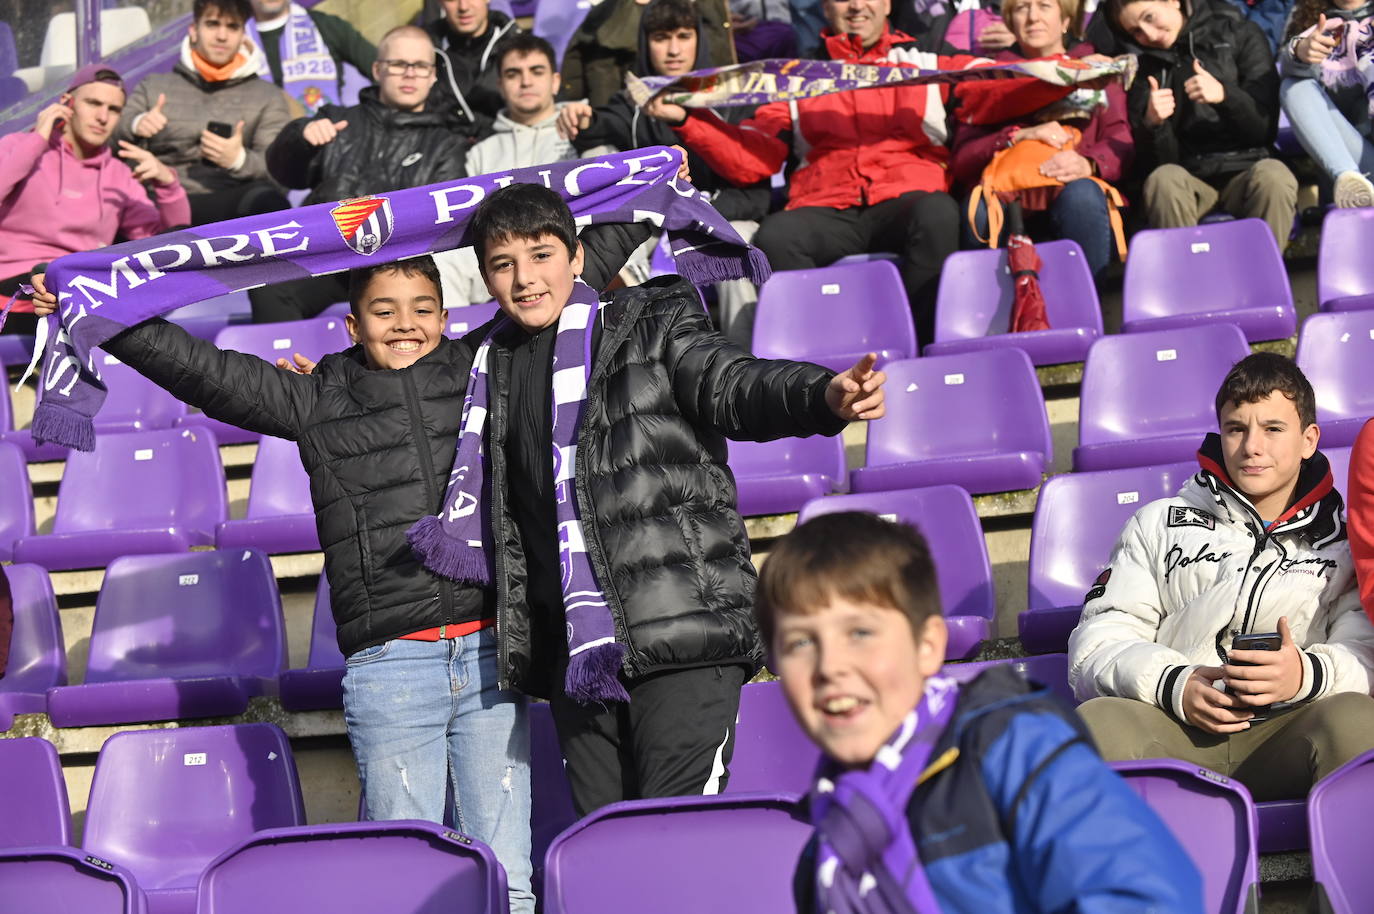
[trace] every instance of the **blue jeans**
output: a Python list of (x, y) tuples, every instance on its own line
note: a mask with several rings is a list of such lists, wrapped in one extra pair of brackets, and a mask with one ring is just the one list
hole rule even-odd
[(1287, 78), (1281, 83), (1280, 96), (1281, 104), (1301, 145), (1332, 180), (1344, 171), (1355, 171), (1369, 174), (1374, 173), (1374, 146), (1367, 133), (1370, 126), (1368, 119), (1363, 120), (1364, 133), (1354, 125), (1333, 102), (1318, 79), (1310, 78)]
[[(531, 890), (529, 736), (525, 697), (498, 689), (497, 641), (493, 627), (459, 638), (431, 642), (396, 639), (348, 656), (343, 684), (345, 721), (362, 783), (369, 820), (417, 819), (443, 823), (446, 817), (460, 831), (488, 845), (507, 872), (511, 914), (533, 914), (534, 897)], [(451, 790), (453, 806), (445, 808)]]
[[(1113, 239), (1106, 198), (1100, 187), (1090, 180), (1080, 179), (1067, 183), (1048, 209), (1048, 215), (1053, 227), (1053, 237), (1076, 241), (1084, 252), (1086, 262), (1095, 277), (1110, 261), (1113, 249)], [(987, 207), (981, 200), (976, 215), (979, 236), (988, 237)], [(978, 245), (965, 224), (966, 244), (971, 247)], [(1035, 214), (1027, 213), (1028, 220), (1033, 219)], [(999, 244), (1005, 244), (1004, 238), (999, 240)]]

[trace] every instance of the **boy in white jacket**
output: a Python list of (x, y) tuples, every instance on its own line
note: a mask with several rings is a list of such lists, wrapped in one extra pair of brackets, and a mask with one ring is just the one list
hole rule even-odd
[[(1343, 503), (1318, 445), (1314, 391), (1290, 358), (1259, 352), (1234, 365), (1215, 397), (1220, 434), (1208, 434), (1198, 453), (1200, 471), (1174, 497), (1146, 504), (1128, 522), (1105, 569), (1087, 595), (1082, 619), (1070, 638), (1070, 681), (1079, 699), (1091, 699), (1078, 708), (1106, 759), (1179, 758), (1236, 778), (1259, 800), (1302, 796), (1318, 779), (1374, 745), (1374, 626), (1361, 609), (1345, 527)], [(1231, 650), (1235, 635), (1277, 632), (1279, 650)]]

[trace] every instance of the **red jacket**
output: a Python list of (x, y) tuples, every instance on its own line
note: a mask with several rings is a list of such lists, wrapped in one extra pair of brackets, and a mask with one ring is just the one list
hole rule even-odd
[[(1350, 459), (1347, 493), (1347, 531), (1360, 591), (1362, 606), (1367, 614), (1374, 620), (1374, 420), (1370, 420), (1363, 427), (1354, 445)], [(1335, 480), (1338, 487), (1343, 480)]]
[[(753, 118), (733, 126), (705, 109), (690, 109), (686, 122), (676, 129), (686, 144), (720, 174), (739, 185), (751, 184), (778, 172), (792, 147), (802, 155), (802, 163), (791, 176), (787, 209), (809, 206), (841, 208), (876, 204), (913, 190), (945, 191), (949, 189), (946, 104), (950, 91), (948, 83), (845, 91), (791, 103), (773, 102), (759, 107)], [(940, 56), (918, 50), (915, 39), (887, 27), (878, 42), (867, 51), (850, 35), (827, 35), (824, 48), (832, 60), (870, 64), (900, 64), (927, 68), (956, 69), (983, 62), (972, 56)], [(1019, 113), (1037, 109), (1064, 95), (1068, 90), (1028, 78), (971, 81), (960, 85), (959, 98), (996, 92), (1000, 103)]]
[[(1106, 89), (1108, 104), (1105, 109), (1099, 109), (1085, 125), (1080, 121), (1072, 123), (1083, 132), (1077, 151), (1097, 165), (1097, 176), (1115, 185), (1128, 170), (1134, 155), (1134, 144), (1126, 107), (1126, 95), (1119, 83), (1113, 82)], [(980, 182), (983, 170), (997, 151), (1009, 145), (1011, 135), (1019, 128), (1034, 126), (1038, 121), (1032, 116), (1023, 115), (1019, 117), (1008, 117), (990, 125), (959, 125), (955, 131), (950, 170), (955, 184), (968, 188)], [(1068, 51), (1068, 56), (1078, 58), (1095, 53), (1092, 45), (1081, 41)], [(1013, 49), (1005, 49), (995, 57), (1000, 62), (1012, 62), (1024, 59)]]

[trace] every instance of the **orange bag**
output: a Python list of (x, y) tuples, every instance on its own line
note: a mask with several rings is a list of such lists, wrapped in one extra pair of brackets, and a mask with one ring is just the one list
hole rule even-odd
[[(1026, 210), (1046, 210), (1064, 185), (1060, 180), (1040, 174), (1040, 167), (1060, 150), (1040, 140), (1024, 140), (996, 152), (983, 171), (981, 183), (973, 189), (969, 206), (968, 217), (976, 238), (994, 248), (1004, 225), (1003, 204), (1018, 199)], [(1121, 260), (1126, 260), (1126, 246), (1120, 209), (1125, 204), (1118, 190), (1095, 175), (1090, 179), (1101, 188), (1107, 200), (1109, 218)], [(976, 218), (979, 201), (986, 201), (989, 236), (986, 240), (978, 234)], [(1074, 149), (1081, 139), (1081, 133), (1077, 128), (1065, 126), (1070, 138), (1062, 149)]]

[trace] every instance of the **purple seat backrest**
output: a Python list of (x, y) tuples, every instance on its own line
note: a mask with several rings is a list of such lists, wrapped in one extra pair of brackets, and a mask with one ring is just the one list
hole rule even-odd
[(996, 666), (1009, 666), (1023, 678), (1042, 685), (1069, 706), (1075, 706), (1077, 702), (1069, 687), (1067, 654), (1053, 653), (1017, 658), (959, 663), (945, 663), (940, 672), (962, 683), (970, 682), (989, 669)]
[(33, 534), (35, 529), (35, 512), (33, 494), (23, 450), (13, 443), (0, 442), (0, 559), (10, 559), (14, 540)]
[(592, 5), (590, 0), (540, 0), (534, 14), (533, 30), (535, 34), (546, 39), (555, 49), (558, 61), (562, 61), (568, 43), (586, 16)]
[(1308, 818), (1314, 881), (1325, 894), (1331, 906), (1320, 908), (1340, 914), (1362, 914), (1370, 909), (1374, 894), (1374, 870), (1361, 852), (1369, 847), (1371, 800), (1374, 796), (1374, 752), (1366, 752), (1347, 763), (1318, 782), (1308, 796)]
[[(1008, 332), (1014, 300), (1013, 284), (1008, 265), (1008, 251), (1002, 248), (955, 252), (947, 258), (941, 270), (936, 310), (935, 337), (937, 341), (975, 338)], [(1062, 240), (1035, 244), (1043, 263), (1039, 277), (1050, 327), (1054, 329), (1083, 326), (1102, 332), (1101, 308), (1095, 285), (1081, 248), (1075, 241)]]
[(332, 615), (329, 586), (326, 575), (321, 574), (317, 590), (317, 596), (313, 614), (312, 629), (308, 665), (311, 669), (342, 668), (346, 662), (338, 646), (336, 625)]
[(1044, 398), (1032, 363), (1021, 349), (1009, 348), (889, 362), (884, 369), (888, 375), (885, 417), (868, 424), (867, 465), (872, 466), (946, 457), (1023, 451), (1044, 453), (1047, 463), (1052, 457), (1052, 445)]
[(304, 825), (302, 798), (293, 757), (285, 734), (271, 723), (120, 732), (110, 737), (100, 751), (92, 781), (82, 848), (131, 869), (145, 891), (194, 885), (205, 865), (227, 849), (260, 829)]
[(1374, 415), (1374, 309), (1313, 314), (1302, 324), (1295, 359), (1313, 386), (1316, 398), (1318, 424), (1335, 419), (1366, 418)]
[(257, 356), (271, 362), (298, 352), (315, 361), (329, 353), (342, 351), (352, 345), (347, 333), (344, 318), (337, 316), (324, 316), (311, 319), (264, 324), (231, 325), (217, 333), (214, 343), (217, 347)]
[(741, 692), (733, 758), (729, 767), (730, 774), (725, 793), (730, 794), (757, 792), (804, 794), (812, 788), (821, 752), (800, 727), (786, 701), (780, 681), (745, 684)]
[(1348, 481), (1352, 447), (1324, 448), (1318, 447), (1326, 457), (1329, 463), (1335, 488), (1344, 498), (1348, 492)]
[(1207, 324), (1187, 328), (1105, 336), (1094, 342), (1086, 358), (1080, 397), (1079, 444), (1088, 445), (1170, 435), (1197, 434), (1199, 445), (1205, 433), (1217, 430), (1214, 395), (1232, 365), (1250, 353), (1241, 329), (1231, 324)]
[(819, 474), (841, 484), (846, 480), (846, 461), (842, 436), (816, 436), (805, 438), (785, 438), (767, 442), (730, 441), (728, 462), (731, 470), (737, 479), (760, 477)]
[(1185, 482), (1199, 470), (1197, 464), (1180, 464), (1055, 475), (1042, 483), (1032, 525), (1030, 551), (1028, 609), (1035, 610), (1081, 605), (1088, 590), (1106, 565), (1125, 524), (1137, 510), (1153, 500), (1174, 496)]
[(123, 556), (109, 563), (97, 602), (90, 639), (86, 683), (169, 677), (178, 678), (221, 675), (274, 678), (280, 673), (285, 655), (281, 602), (270, 562), (260, 551), (238, 549), (157, 555)]
[(11, 26), (8, 22), (0, 22), (0, 76), (10, 76), (18, 67), (18, 57), (16, 44)]
[(62, 478), (52, 533), (177, 526), (206, 531), (211, 540), (217, 524), (227, 519), (226, 482), (215, 437), (202, 429), (169, 429), (97, 436), (93, 452), (70, 452)]
[(0, 808), (4, 808), (4, 815), (0, 817), (0, 847), (7, 848), (44, 845), (65, 845), (70, 843), (70, 817), (67, 793), (58, 754), (53, 744), (42, 738), (26, 737), (0, 740)]
[(752, 914), (794, 914), (793, 877), (800, 853), (813, 831), (792, 796), (753, 795), (631, 801), (609, 805), (580, 820), (553, 843), (546, 861), (544, 910), (549, 914), (595, 911), (653, 911), (657, 914), (699, 914), (706, 911), (746, 911)]
[(404, 821), (341, 823), (265, 830), (247, 839), (210, 862), (200, 879), (197, 910), (203, 914), (263, 911), (383, 911), (410, 914), (506, 914), (508, 903), (505, 875), (489, 848), (434, 822)]
[(537, 876), (542, 873), (547, 850), (557, 836), (578, 819), (569, 788), (559, 742), (549, 706), (546, 702), (530, 702), (528, 712), (530, 736), (531, 824), (531, 859)]
[(1281, 305), (1292, 307), (1292, 294), (1287, 272), (1272, 232), (1261, 219), (1239, 219), (1194, 227), (1145, 230), (1133, 235), (1123, 283), (1123, 323), (1202, 311), (1271, 307)]
[[(0, 432), (13, 430), (13, 409), (11, 400), (10, 385), (6, 383), (0, 386), (0, 407)], [(8, 378), (7, 370), (4, 363), (0, 360), (0, 378)]]
[(868, 511), (890, 520), (910, 523), (925, 534), (938, 575), (942, 609), (946, 616), (969, 615), (992, 619), (995, 614), (996, 601), (985, 537), (971, 498), (965, 490), (952, 484), (917, 489), (832, 496), (810, 501), (799, 514), (798, 524), (821, 514), (842, 511)]
[(187, 414), (188, 407), (168, 392), (109, 354), (96, 350), (95, 357), (97, 367), (108, 388), (108, 394), (95, 418), (97, 428), (118, 423), (141, 429), (170, 428), (178, 418)]
[(67, 665), (65, 647), (55, 595), (47, 570), (40, 566), (31, 564), (13, 564), (5, 568), (12, 595), (14, 623), (7, 669), (0, 681), (0, 692), (12, 692), (42, 694), (49, 688), (67, 684)]
[(1367, 208), (1331, 209), (1324, 219), (1317, 264), (1317, 299), (1321, 306), (1339, 299), (1360, 296), (1374, 296), (1374, 270), (1371, 266), (1369, 253), (1374, 247), (1374, 210)]
[(490, 321), (501, 310), (494, 300), (449, 309), (447, 325), (444, 332), (450, 338), (457, 339)]
[(0, 851), (0, 895), (9, 910), (29, 912), (80, 912), (84, 914), (144, 914), (147, 904), (132, 874), (123, 867), (107, 861), (91, 860), (85, 852), (69, 847), (47, 846)]
[(1248, 910), (1258, 883), (1257, 820), (1254, 804), (1247, 790), (1240, 783), (1192, 764), (1170, 759), (1112, 762), (1111, 766), (1138, 793), (1167, 826), (1197, 866), (1203, 877), (1204, 910), (1221, 914), (1242, 914)]
[[(852, 354), (885, 350), (896, 352), (898, 358), (918, 355), (911, 312), (897, 268), (886, 259), (833, 265), (825, 268), (775, 272), (760, 290), (753, 335), (753, 351), (762, 358), (784, 358), (817, 362), (838, 370), (849, 367)], [(832, 364), (835, 356), (844, 356), (845, 365)]]
[(251, 301), (247, 292), (228, 292), (221, 295), (183, 306), (167, 314), (166, 319), (174, 322), (181, 318), (214, 317), (223, 316), (227, 321), (237, 319), (247, 322), (251, 317)]
[(297, 443), (265, 435), (260, 441), (254, 464), (246, 512), (246, 518), (268, 517), (314, 513), (309, 487), (309, 477), (302, 464)]

